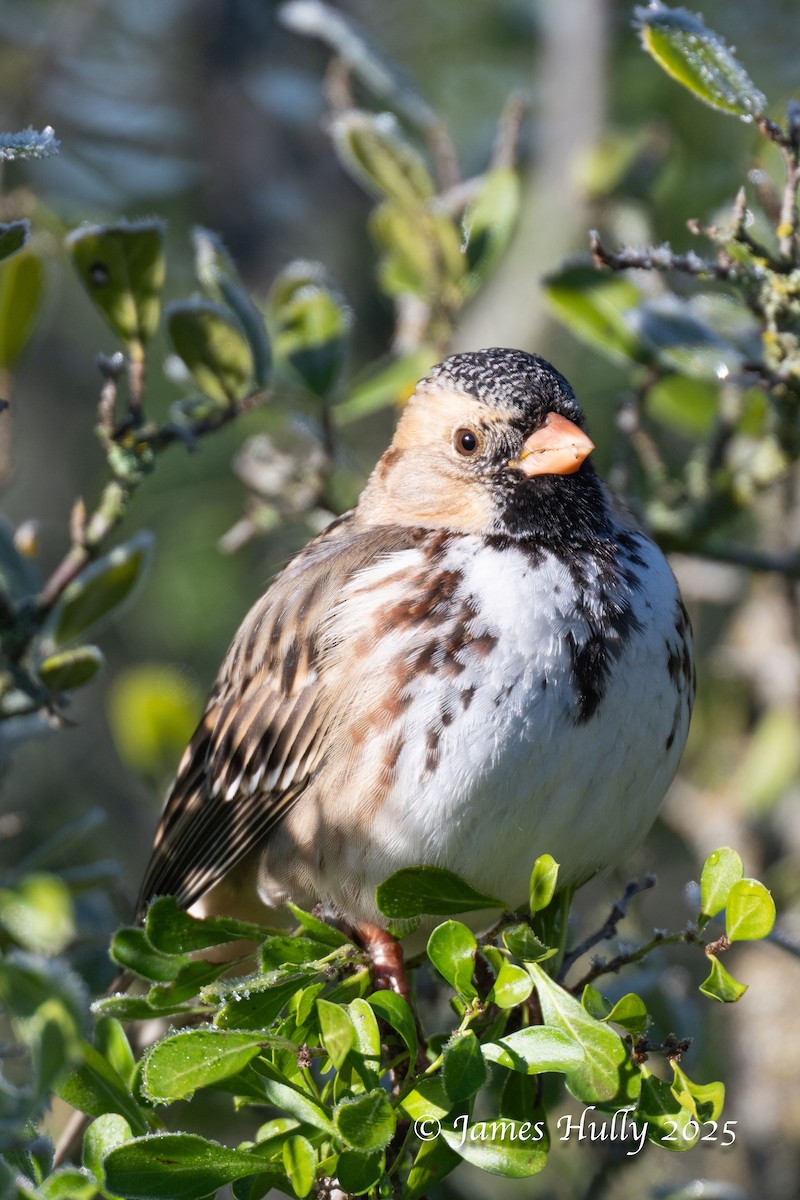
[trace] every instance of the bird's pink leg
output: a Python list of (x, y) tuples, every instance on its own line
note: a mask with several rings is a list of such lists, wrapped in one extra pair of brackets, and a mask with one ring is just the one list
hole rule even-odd
[(370, 957), (373, 967), (373, 976), (376, 989), (389, 989), (395, 991), (411, 1005), (410, 990), (405, 970), (403, 951), (399, 941), (385, 930), (374, 924), (366, 923), (359, 926), (356, 931), (358, 937)]

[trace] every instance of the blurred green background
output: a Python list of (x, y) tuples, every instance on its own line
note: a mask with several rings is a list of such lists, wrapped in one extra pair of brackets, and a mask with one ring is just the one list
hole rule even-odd
[[(45, 574), (68, 548), (67, 515), (76, 495), (94, 501), (104, 476), (103, 456), (92, 438), (99, 388), (95, 354), (117, 349), (113, 336), (91, 307), (60, 248), (61, 232), (82, 222), (158, 214), (169, 219), (167, 299), (194, 289), (190, 229), (199, 223), (219, 232), (253, 294), (264, 297), (276, 273), (294, 257), (318, 260), (332, 273), (354, 315), (352, 374), (389, 350), (393, 313), (375, 285), (375, 255), (365, 228), (370, 202), (341, 169), (324, 126), (323, 81), (330, 58), (328, 49), (285, 28), (269, 0), (69, 0), (4, 0), (0, 6), (0, 129), (53, 125), (62, 144), (59, 157), (4, 171), (3, 190), (35, 189), (34, 222), (48, 272), (48, 298), (33, 338), (9, 385), (13, 404), (13, 468), (3, 494), (9, 521), (40, 520), (39, 559)], [(401, 4), (355, 0), (338, 5), (446, 120), (467, 176), (484, 168), (507, 95), (522, 88), (531, 100), (521, 139), (524, 208), (513, 250), (459, 324), (454, 346), (518, 345), (550, 357), (571, 380), (587, 412), (604, 474), (615, 468), (615, 408), (630, 382), (627, 373), (584, 347), (548, 316), (538, 280), (586, 244), (586, 230), (600, 222), (615, 242), (671, 241), (677, 250), (688, 246), (687, 218), (709, 218), (748, 177), (754, 191), (773, 160), (754, 130), (699, 105), (644, 56), (631, 25), (631, 5), (603, 0), (406, 0)], [(100, 888), (82, 893), (97, 932), (72, 952), (96, 987), (104, 986), (103, 932), (129, 913), (165, 789), (233, 631), (277, 568), (307, 540), (315, 518), (297, 517), (225, 554), (219, 544), (247, 510), (247, 489), (231, 465), (247, 437), (266, 431), (287, 438), (298, 400), (278, 393), (273, 404), (205, 440), (194, 455), (174, 446), (139, 493), (120, 536), (150, 528), (157, 538), (153, 569), (131, 606), (99, 638), (109, 663), (101, 681), (74, 695), (68, 729), (15, 750), (3, 783), (5, 847), (17, 859), (62, 825), (97, 807), (107, 816), (74, 850), (79, 861), (113, 860), (113, 907)], [(654, 832), (624, 872), (585, 891), (586, 924), (636, 871), (656, 870), (661, 885), (641, 902), (630, 931), (687, 919), (681, 888), (714, 846), (729, 842), (775, 893), (784, 935), (800, 936), (800, 819), (798, 809), (800, 674), (797, 588), (729, 566), (682, 558), (676, 565), (699, 639), (699, 707), (684, 766)], [(800, 980), (798, 961), (770, 945), (738, 950), (732, 966), (752, 987), (739, 1007), (698, 1005), (694, 978), (679, 955), (644, 983), (652, 1011), (701, 1033), (702, 1052), (685, 1060), (695, 1078), (726, 1078), (739, 1134), (735, 1146), (674, 1157), (649, 1147), (635, 1160), (574, 1143), (559, 1148), (544, 1176), (517, 1185), (460, 1170), (446, 1195), (552, 1197), (678, 1195), (679, 1184), (701, 1178), (724, 1181), (728, 1190), (685, 1194), (789, 1198), (800, 1185), (800, 1014), (794, 999)], [(731, 42), (777, 110), (797, 90), (800, 8), (790, 0), (706, 1), (703, 16)], [(351, 501), (391, 434), (392, 413), (385, 411), (346, 426), (339, 449), (335, 494), (339, 506)], [(178, 393), (156, 366), (168, 348), (157, 345), (152, 356), (147, 409), (162, 419)], [(687, 444), (663, 428), (663, 453), (680, 457)]]

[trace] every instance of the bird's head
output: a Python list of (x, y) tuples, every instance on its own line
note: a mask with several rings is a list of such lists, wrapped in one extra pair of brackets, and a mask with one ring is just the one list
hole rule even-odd
[(371, 523), (397, 523), (449, 528), (462, 532), (569, 541), (596, 533), (606, 520), (605, 489), (587, 459), (594, 446), (583, 430), (584, 416), (568, 381), (540, 356), (517, 350), (497, 348), (451, 356), (420, 382), (404, 410), (392, 442), (373, 473), (359, 506), (362, 517)]

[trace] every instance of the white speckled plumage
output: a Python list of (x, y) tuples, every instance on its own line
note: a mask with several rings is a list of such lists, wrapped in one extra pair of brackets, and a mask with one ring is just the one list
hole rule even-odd
[(381, 921), (374, 902), (375, 886), (400, 866), (440, 864), (516, 907), (524, 902), (535, 856), (548, 851), (562, 864), (561, 882), (577, 883), (624, 858), (646, 833), (674, 774), (685, 740), (693, 696), (691, 634), (675, 580), (662, 554), (612, 498), (590, 464), (582, 414), (569, 385), (546, 361), (518, 351), (492, 350), (450, 358), (421, 382), (355, 510), (336, 521), (290, 563), (248, 614), (236, 635), (165, 807), (140, 899), (140, 912), (156, 894), (171, 894), (206, 911), (252, 911), (260, 904), (321, 904), (354, 928)]

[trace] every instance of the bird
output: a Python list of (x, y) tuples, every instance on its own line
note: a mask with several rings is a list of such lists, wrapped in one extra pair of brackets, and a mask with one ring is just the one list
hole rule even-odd
[(251, 608), (236, 633), (166, 800), (138, 900), (141, 919), (154, 899), (168, 894), (196, 915), (278, 913), (288, 902), (328, 915), (361, 940), (396, 987), (387, 921), (376, 906), (376, 887), (400, 867), (445, 867), (515, 909), (527, 902), (531, 863), (545, 851), (560, 864), (559, 884), (576, 886), (623, 861), (645, 837), (676, 771), (687, 736), (695, 686), (691, 627), (676, 581), (663, 553), (596, 473), (581, 407), (568, 380), (543, 357), (520, 350), (497, 347), (449, 356), (418, 383), (354, 509), (337, 518), (290, 561)]

